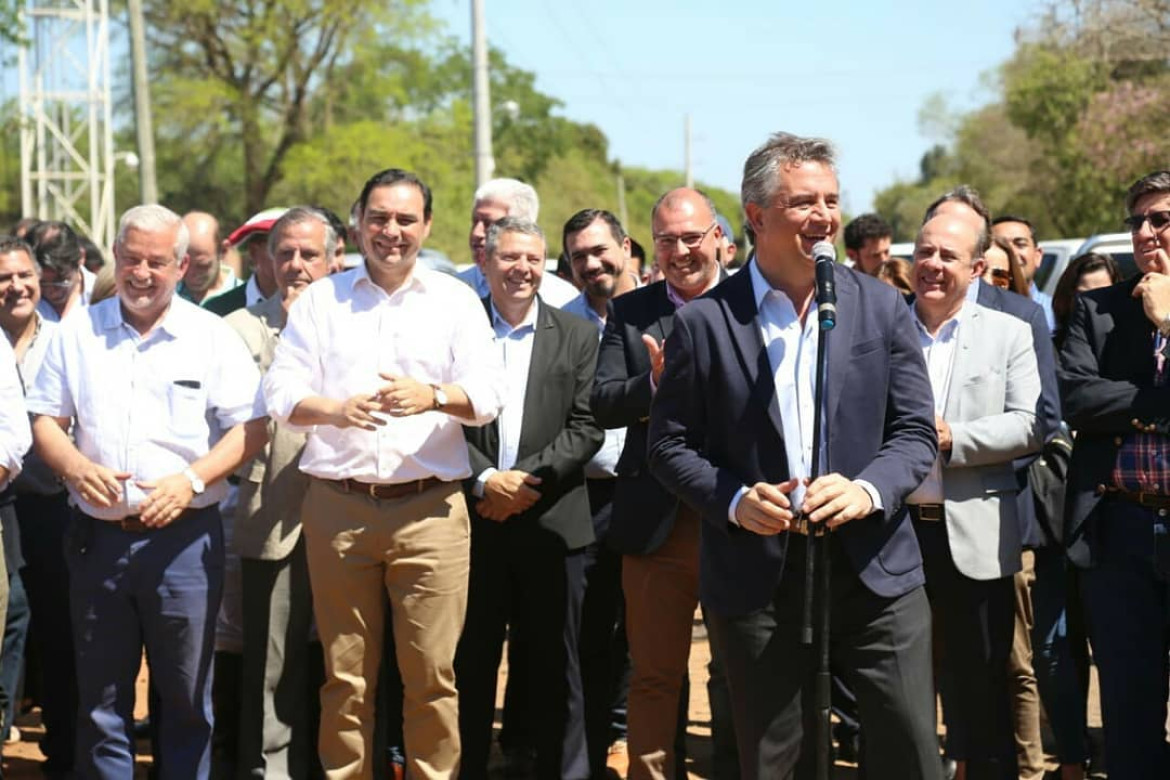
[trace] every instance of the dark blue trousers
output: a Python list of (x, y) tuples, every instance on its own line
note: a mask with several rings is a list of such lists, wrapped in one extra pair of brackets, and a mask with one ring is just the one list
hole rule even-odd
[(130, 778), (134, 772), (133, 710), (136, 678), (145, 645), (153, 686), (158, 694), (158, 709), (151, 712), (158, 732), (158, 754), (154, 758), (157, 780), (209, 777), (212, 721), (211, 690), (215, 618), (221, 600), (224, 556), (222, 526), (217, 507), (189, 511), (167, 528), (139, 533), (125, 531), (118, 525), (75, 513), (66, 541), (78, 679), (77, 774), (84, 778)]
[(1093, 526), (1098, 550), (1097, 567), (1083, 571), (1082, 585), (1088, 616), (1089, 634), (1099, 675), (1107, 770), (1110, 780), (1140, 780), (1170, 777), (1170, 753), (1166, 741), (1167, 699), (1170, 682), (1167, 657), (1170, 652), (1170, 511), (1150, 509), (1106, 498)]

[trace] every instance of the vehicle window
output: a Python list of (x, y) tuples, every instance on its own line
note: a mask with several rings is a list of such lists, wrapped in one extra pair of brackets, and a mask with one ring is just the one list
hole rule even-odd
[(1047, 282), (1053, 271), (1058, 257), (1056, 253), (1052, 252), (1045, 252), (1035, 274), (1034, 281), (1037, 289), (1046, 289)]

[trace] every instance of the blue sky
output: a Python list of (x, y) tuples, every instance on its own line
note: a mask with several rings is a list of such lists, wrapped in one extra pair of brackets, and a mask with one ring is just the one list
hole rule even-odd
[[(720, 3), (658, 0), (593, 0), (587, 4), (558, 0), (485, 0), (488, 38), (514, 64), (537, 74), (537, 88), (564, 101), (563, 116), (597, 124), (609, 138), (611, 155), (632, 166), (682, 169), (684, 156), (684, 116), (691, 114), (695, 179), (737, 191), (744, 158), (771, 132), (779, 130), (829, 137), (838, 145), (844, 207), (853, 215), (871, 207), (872, 193), (899, 178), (915, 178), (921, 156), (936, 140), (920, 133), (918, 111), (930, 95), (941, 92), (953, 108), (972, 108), (992, 97), (980, 78), (1012, 54), (1015, 29), (1033, 23), (1042, 5), (1034, 0), (986, 0), (961, 4), (936, 0), (838, 0), (832, 3), (744, 0)], [(463, 41), (470, 39), (469, 0), (432, 0), (432, 11)]]

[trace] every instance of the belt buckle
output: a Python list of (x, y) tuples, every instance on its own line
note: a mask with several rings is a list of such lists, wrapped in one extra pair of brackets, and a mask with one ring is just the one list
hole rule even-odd
[(376, 500), (378, 499), (377, 490), (378, 484), (370, 482), (366, 486), (367, 492), (369, 497)]
[(943, 506), (935, 504), (923, 504), (918, 506), (917, 512), (919, 520), (931, 522), (940, 522), (943, 518)]
[(798, 511), (794, 515), (789, 531), (806, 537), (810, 535), (809, 522), (805, 513)]

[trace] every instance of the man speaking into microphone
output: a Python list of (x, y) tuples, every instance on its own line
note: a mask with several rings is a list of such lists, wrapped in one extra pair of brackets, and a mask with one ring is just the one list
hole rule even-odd
[(820, 475), (810, 483), (819, 316), (813, 246), (833, 238), (840, 227), (839, 190), (831, 144), (779, 132), (751, 154), (745, 164), (741, 195), (745, 214), (756, 235), (756, 256), (747, 268), (676, 314), (673, 335), (666, 342), (665, 370), (652, 406), (648, 451), (652, 473), (702, 516), (701, 598), (708, 615), (710, 636), (726, 665), (742, 774), (745, 780), (813, 777), (813, 649), (799, 641), (808, 523), (825, 523), (829, 530), (831, 648), (834, 668), (856, 693), (866, 737), (864, 759), (870, 777), (938, 780), (942, 775), (935, 734), (929, 615), (919, 548), (903, 502), (929, 471), (937, 453), (931, 387), (908, 307), (893, 287), (836, 266), (836, 322), (827, 341)]

